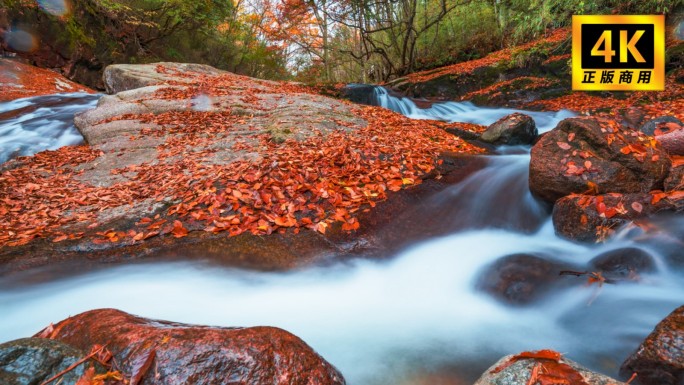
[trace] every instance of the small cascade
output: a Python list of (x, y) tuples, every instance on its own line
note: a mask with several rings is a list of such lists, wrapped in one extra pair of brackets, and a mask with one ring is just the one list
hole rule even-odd
[(414, 101), (407, 97), (392, 96), (384, 87), (376, 86), (375, 91), (376, 104), (415, 119), (429, 119), (450, 122), (459, 122), (489, 125), (501, 118), (516, 112), (527, 114), (535, 120), (540, 133), (546, 132), (552, 129), (563, 119), (575, 116), (575, 113), (568, 110), (563, 110), (553, 113), (546, 112), (528, 111), (506, 108), (499, 108), (479, 107), (469, 102), (435, 102), (428, 108), (419, 108)]

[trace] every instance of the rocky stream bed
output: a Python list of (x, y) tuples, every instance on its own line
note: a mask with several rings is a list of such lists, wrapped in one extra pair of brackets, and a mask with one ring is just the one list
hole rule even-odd
[[(97, 100), (97, 106), (74, 117), (86, 145), (64, 147), (27, 156), (39, 149), (3, 152), (10, 160), (0, 165), (0, 382), (9, 384), (530, 384), (617, 385), (681, 385), (684, 381), (684, 154), (681, 144), (681, 84), (676, 75), (668, 77), (669, 96), (642, 107), (622, 106), (610, 112), (598, 111), (587, 115), (577, 108), (532, 108), (527, 102), (505, 108), (478, 107), (468, 102), (444, 102), (405, 99), (374, 85), (346, 92), (381, 106), (363, 106), (321, 95), (306, 85), (256, 80), (193, 64), (110, 65), (103, 77), (109, 96), (68, 95), (18, 100), (1, 105), (0, 131), (47, 124), (27, 118), (51, 108), (76, 108)], [(69, 125), (51, 109), (43, 115), (60, 139)]]

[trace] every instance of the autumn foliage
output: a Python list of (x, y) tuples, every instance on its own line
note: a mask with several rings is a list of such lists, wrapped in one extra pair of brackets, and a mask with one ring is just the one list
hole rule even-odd
[(52, 71), (24, 64), (18, 61), (0, 58), (0, 101), (7, 101), (21, 98), (45, 95), (66, 92), (84, 92), (91, 93), (95, 92), (85, 87), (75, 83)]
[[(324, 133), (318, 131), (303, 139), (290, 138), (280, 143), (261, 127), (254, 126), (244, 133), (244, 117), (225, 111), (178, 111), (134, 117), (147, 124), (163, 127), (164, 134), (171, 134), (159, 148), (156, 160), (112, 170), (112, 176), (127, 175), (124, 181), (105, 187), (91, 185), (81, 177), (83, 169), (103, 154), (97, 149), (80, 146), (44, 152), (32, 157), (20, 158), (0, 175), (0, 246), (16, 246), (25, 244), (36, 238), (47, 238), (57, 242), (87, 236), (95, 243), (135, 243), (163, 233), (182, 238), (192, 231), (223, 233), (232, 236), (244, 233), (263, 234), (308, 229), (324, 233), (333, 223), (339, 223), (343, 232), (359, 229), (358, 214), (371, 209), (389, 194), (421, 183), (423, 177), (437, 166), (438, 155), (444, 151), (473, 153), (481, 150), (444, 131), (444, 123), (412, 120), (390, 111), (374, 107), (354, 107), (354, 113), (368, 123), (363, 127), (339, 121), (337, 129)], [(102, 211), (152, 199), (166, 206), (165, 211), (150, 216), (141, 211), (138, 221), (127, 228), (108, 228), (97, 220)], [(218, 78), (207, 79), (198, 74), (194, 86), (158, 97), (189, 98), (201, 92), (210, 95), (232, 92), (232, 87), (246, 81), (243, 77), (227, 74)], [(260, 157), (223, 163), (212, 160), (215, 136), (237, 130), (232, 150), (257, 149)], [(285, 97), (307, 90), (294, 84), (263, 82), (264, 88), (254, 87), (240, 91), (241, 97), (248, 101), (263, 92), (280, 93)], [(142, 129), (141, 135), (159, 135), (158, 131)]]

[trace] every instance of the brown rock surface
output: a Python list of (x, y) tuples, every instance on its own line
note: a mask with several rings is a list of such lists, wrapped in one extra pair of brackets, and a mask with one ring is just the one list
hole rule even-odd
[(76, 347), (89, 350), (94, 345), (106, 345), (126, 378), (140, 378), (140, 382), (148, 385), (207, 384), (231, 383), (257, 385), (310, 385), (338, 385), (346, 383), (341, 374), (299, 338), (283, 330), (271, 327), (225, 328), (189, 325), (142, 318), (114, 309), (90, 310), (57, 323), (50, 337)]
[(621, 371), (622, 376), (629, 376), (633, 373), (637, 372), (637, 383), (644, 385), (679, 385), (684, 383), (684, 305), (675, 310), (657, 325), (654, 330), (628, 359), (622, 364)]
[(660, 212), (680, 212), (684, 210), (684, 191), (674, 191), (666, 193), (655, 191), (651, 193), (639, 194), (626, 194), (612, 193), (595, 196), (591, 195), (572, 195), (559, 199), (554, 206), (552, 215), (555, 230), (557, 234), (569, 239), (588, 242), (602, 241), (628, 222)]
[(535, 195), (551, 203), (565, 196), (595, 190), (600, 193), (614, 192), (619, 193), (646, 193), (653, 190), (661, 189), (669, 171), (671, 163), (669, 156), (657, 142), (637, 131), (623, 130), (616, 124), (598, 119), (582, 117), (563, 120), (553, 131), (544, 135), (532, 149), (530, 168), (530, 188)]

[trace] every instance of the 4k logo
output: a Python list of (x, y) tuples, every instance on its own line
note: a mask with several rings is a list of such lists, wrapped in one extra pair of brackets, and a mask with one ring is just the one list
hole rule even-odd
[(641, 16), (573, 16), (572, 73), (573, 90), (664, 90), (664, 47), (665, 43), (664, 26), (664, 16)]

